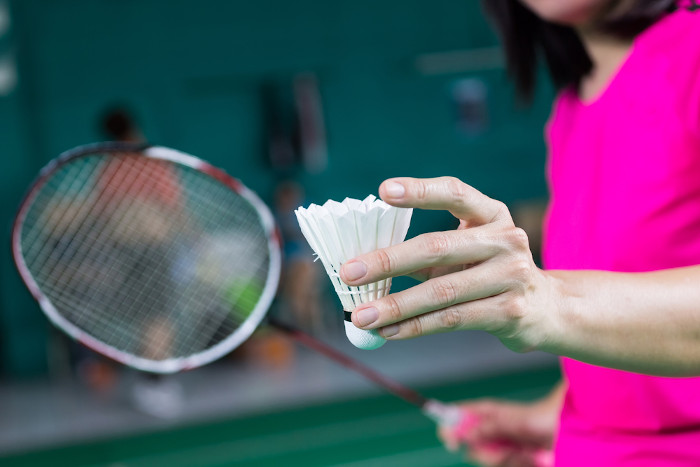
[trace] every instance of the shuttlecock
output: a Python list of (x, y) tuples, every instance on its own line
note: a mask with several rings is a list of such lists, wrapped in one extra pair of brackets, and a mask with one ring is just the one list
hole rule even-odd
[[(391, 284), (391, 278), (359, 287), (347, 285), (340, 280), (339, 271), (343, 263), (357, 256), (402, 242), (406, 236), (412, 213), (412, 209), (393, 207), (369, 194), (363, 201), (347, 198), (342, 203), (330, 200), (320, 206), (313, 204), (306, 208), (300, 207), (295, 212), (302, 232), (324, 267), (334, 286), (345, 312), (351, 312), (360, 304), (376, 300), (388, 294)], [(360, 349), (376, 349), (386, 342), (375, 330), (362, 330), (355, 327), (346, 314), (345, 325), (346, 334), (351, 343)]]

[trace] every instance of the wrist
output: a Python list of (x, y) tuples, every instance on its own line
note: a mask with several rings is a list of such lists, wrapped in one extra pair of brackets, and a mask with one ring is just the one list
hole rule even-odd
[(564, 345), (568, 339), (568, 323), (572, 314), (574, 297), (571, 293), (565, 276), (559, 271), (540, 271), (543, 278), (543, 284), (540, 291), (540, 299), (537, 304), (538, 322), (537, 340), (534, 344), (533, 349), (559, 355), (563, 355)]

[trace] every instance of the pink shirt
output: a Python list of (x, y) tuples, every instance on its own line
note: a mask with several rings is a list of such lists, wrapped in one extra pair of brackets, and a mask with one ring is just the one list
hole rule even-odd
[[(632, 51), (604, 92), (593, 102), (583, 104), (572, 90), (564, 91), (556, 101), (547, 131), (550, 154), (548, 169), (552, 199), (546, 223), (545, 264), (548, 269), (586, 269), (638, 272), (700, 264), (700, 12), (676, 11), (658, 22), (635, 39)], [(570, 386), (565, 399), (556, 447), (557, 466), (700, 466), (700, 378), (659, 378), (603, 368), (564, 358), (561, 365)]]

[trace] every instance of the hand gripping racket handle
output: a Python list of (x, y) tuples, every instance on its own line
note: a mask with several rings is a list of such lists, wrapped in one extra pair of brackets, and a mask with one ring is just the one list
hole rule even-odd
[[(433, 420), (438, 424), (445, 427), (451, 428), (456, 439), (465, 442), (469, 441), (469, 434), (480, 422), (478, 417), (453, 404), (445, 404), (435, 400), (428, 400), (423, 407), (424, 414)], [(535, 467), (554, 467), (553, 451), (545, 449), (539, 449), (534, 454)], [(500, 440), (487, 443), (482, 443), (481, 447), (486, 449), (493, 450), (511, 449), (516, 447), (513, 443), (507, 440)]]
[[(419, 407), (425, 415), (439, 425), (445, 427), (452, 427), (457, 439), (468, 441), (468, 434), (479, 422), (478, 418), (454, 404), (446, 404), (433, 399), (428, 399), (413, 390), (387, 378), (368, 367), (346, 356), (334, 348), (294, 327), (273, 318), (268, 318), (269, 324), (288, 335), (299, 343), (313, 350), (318, 352), (339, 364), (362, 375), (394, 395), (415, 406)], [(541, 450), (536, 453), (535, 462), (536, 467), (553, 467), (553, 461), (551, 451)], [(501, 449), (511, 445), (506, 441), (488, 444), (494, 449)]]

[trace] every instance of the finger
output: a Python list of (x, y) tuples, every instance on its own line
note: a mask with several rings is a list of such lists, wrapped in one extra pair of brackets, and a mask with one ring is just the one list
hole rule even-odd
[(546, 427), (539, 427), (536, 422), (538, 418), (533, 418), (530, 406), (516, 403), (503, 403), (497, 407), (492, 413), (490, 417), (486, 418), (475, 428), (474, 433), (475, 438), (479, 440), (513, 440), (523, 445), (542, 445), (546, 444), (549, 437)]
[(500, 467), (505, 465), (509, 458), (513, 456), (514, 451), (510, 449), (503, 449), (488, 445), (482, 445), (474, 444), (470, 446), (468, 454), (470, 459), (483, 466)]
[(512, 229), (497, 229), (490, 226), (484, 226), (477, 228), (423, 234), (396, 245), (377, 250), (357, 257), (347, 262), (341, 267), (340, 277), (347, 285), (362, 285), (393, 277), (408, 275), (415, 272), (436, 267), (472, 264), (482, 262), (511, 248), (517, 240)]
[(390, 204), (401, 207), (410, 207), (434, 210), (447, 210), (456, 217), (467, 222), (469, 226), (480, 225), (498, 221), (512, 222), (509, 212), (502, 202), (491, 199), (474, 188), (453, 177), (442, 177), (430, 179), (421, 179), (404, 177), (387, 180), (380, 185), (379, 192), (382, 199)]
[(379, 334), (387, 340), (400, 340), (449, 331), (475, 329), (483, 330), (498, 336), (510, 325), (508, 316), (514, 315), (507, 308), (511, 307), (513, 299), (506, 292), (502, 294), (458, 304), (442, 309), (426, 313), (395, 323), (380, 327)]
[(538, 467), (553, 467), (555, 464), (555, 460), (554, 453), (552, 449), (535, 449), (532, 454), (533, 462), (533, 466)]
[(484, 417), (479, 425), (475, 427), (473, 435), (475, 439), (481, 442), (493, 441), (493, 440), (514, 438), (517, 439), (519, 434), (518, 430), (520, 425), (518, 421), (519, 417), (514, 415), (517, 410), (516, 406), (509, 404), (499, 406), (495, 406), (491, 412), (489, 417)]
[(539, 449), (527, 448), (516, 450), (514, 450), (511, 455), (506, 458), (503, 463), (503, 467), (553, 467), (553, 456), (551, 451)]
[[(428, 280), (435, 277), (438, 277), (465, 269), (470, 264), (461, 264), (449, 266), (435, 266), (425, 267), (414, 272), (408, 274), (408, 276), (417, 280), (422, 281)], [(466, 221), (461, 220), (456, 230), (467, 230), (467, 226)]]
[(530, 448), (508, 447), (504, 445), (492, 444), (474, 444), (471, 450), (470, 454), (473, 459), (482, 465), (496, 467), (551, 467), (551, 464), (540, 464), (538, 451)]
[(441, 441), (447, 450), (451, 452), (458, 452), (460, 445), (460, 441), (455, 435), (454, 431), (449, 427), (439, 425), (437, 429), (437, 433), (438, 437)]
[(458, 407), (465, 413), (469, 415), (469, 434), (467, 441), (478, 444), (491, 443), (495, 441), (513, 440), (515, 442), (522, 437), (522, 425), (519, 421), (520, 413), (523, 409), (521, 405), (508, 402), (490, 399), (483, 399), (464, 403), (457, 403)]
[(449, 317), (450, 314), (460, 310), (456, 305), (497, 295), (507, 291), (511, 284), (511, 279), (502, 279), (510, 276), (505, 269), (510, 264), (483, 263), (470, 269), (432, 279), (405, 290), (387, 296), (373, 302), (360, 305), (352, 312), (352, 321), (356, 327), (363, 329), (374, 329), (396, 323), (437, 310), (443, 311), (442, 315), (436, 315), (428, 318), (447, 317), (447, 322), (441, 324), (453, 329), (457, 329), (457, 316)]
[(454, 265), (450, 266), (442, 266), (430, 267), (424, 268), (406, 275), (421, 282), (426, 281), (430, 279), (457, 272), (465, 269), (472, 265)]

